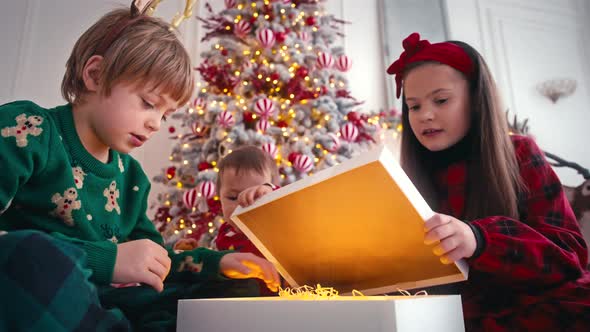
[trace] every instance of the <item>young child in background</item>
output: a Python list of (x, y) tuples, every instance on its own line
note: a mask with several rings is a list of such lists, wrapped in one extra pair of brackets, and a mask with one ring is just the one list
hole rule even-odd
[[(245, 253), (252, 253), (260, 257), (264, 257), (248, 238), (236, 228), (230, 217), (239, 205), (245, 207), (250, 205), (260, 197), (278, 188), (279, 178), (278, 170), (275, 162), (268, 153), (255, 146), (244, 146), (235, 150), (220, 161), (217, 185), (220, 195), (223, 215), (225, 223), (221, 225), (216, 240), (217, 250), (234, 250)], [(261, 285), (261, 295), (271, 295), (276, 293)]]
[[(163, 248), (163, 239), (146, 215), (150, 183), (138, 162), (127, 154), (144, 143), (159, 129), (162, 121), (190, 98), (194, 85), (193, 71), (189, 56), (170, 25), (159, 19), (148, 16), (133, 3), (130, 9), (113, 10), (101, 18), (79, 38), (67, 63), (61, 91), (68, 105), (47, 109), (28, 101), (19, 101), (0, 106), (0, 166), (0, 228), (9, 232), (0, 236), (0, 317), (0, 330), (36, 330), (53, 331), (134, 329), (141, 330), (175, 330), (177, 300), (183, 298), (258, 295), (257, 286), (250, 281), (232, 281), (224, 277), (240, 279), (261, 278), (270, 289), (277, 290), (279, 283), (278, 275), (271, 263), (253, 254), (218, 252), (201, 248), (176, 254)], [(141, 287), (113, 288), (110, 283), (141, 283)]]
[(404, 52), (388, 69), (388, 73), (395, 75), (398, 98), (403, 88), (402, 124), (405, 129), (402, 134), (401, 157), (402, 166), (432, 208), (440, 213), (425, 222), (425, 243), (434, 245), (433, 250), (443, 263), (449, 264), (465, 258), (470, 267), (469, 280), (454, 286), (462, 298), (467, 331), (590, 331), (590, 273), (585, 270), (588, 261), (586, 244), (559, 180), (535, 142), (527, 137), (509, 135), (505, 117), (491, 73), (479, 53), (467, 44), (455, 41), (432, 44), (413, 33), (403, 41)]

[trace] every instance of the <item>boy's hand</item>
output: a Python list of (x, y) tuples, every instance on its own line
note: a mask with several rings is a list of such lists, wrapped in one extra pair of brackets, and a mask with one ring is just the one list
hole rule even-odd
[(268, 193), (274, 191), (267, 185), (259, 185), (248, 188), (241, 192), (238, 196), (238, 204), (243, 207), (246, 207), (254, 203), (258, 199)]
[(151, 286), (159, 292), (163, 290), (163, 281), (170, 271), (171, 261), (166, 250), (163, 247), (152, 241), (147, 239), (137, 240), (122, 243), (117, 246), (117, 253), (112, 282), (115, 283), (143, 283)]
[(424, 242), (428, 245), (438, 243), (433, 249), (434, 254), (440, 257), (440, 261), (445, 264), (450, 264), (460, 259), (471, 257), (475, 252), (477, 245), (475, 236), (472, 230), (466, 223), (451, 216), (436, 213), (432, 218), (428, 219), (425, 223), (425, 238)]
[(176, 250), (190, 250), (194, 249), (198, 247), (198, 242), (196, 239), (192, 238), (181, 238), (174, 244), (173, 249)]
[(220, 270), (222, 274), (230, 278), (238, 279), (257, 278), (262, 279), (270, 290), (276, 292), (280, 284), (280, 280), (277, 272), (273, 264), (266, 260), (250, 253), (231, 253), (222, 257), (220, 264)]

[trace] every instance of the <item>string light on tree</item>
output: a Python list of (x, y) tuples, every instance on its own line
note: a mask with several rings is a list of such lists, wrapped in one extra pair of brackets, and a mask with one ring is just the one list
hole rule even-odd
[(399, 118), (383, 111), (369, 114), (347, 88), (348, 84), (346, 73), (352, 67), (352, 59), (333, 43), (341, 33), (341, 27), (344, 22), (325, 12), (323, 2), (314, 0), (245, 1), (224, 0), (224, 8), (215, 13), (211, 6), (205, 6), (205, 17), (200, 17), (205, 33), (203, 40), (211, 45), (202, 55), (195, 67), (199, 74), (197, 92), (185, 110), (173, 114), (175, 129), (170, 138), (178, 142), (166, 157), (166, 168), (154, 180), (167, 186), (168, 191), (158, 195), (159, 208), (155, 220), (167, 243), (172, 243), (180, 237), (193, 237), (203, 246), (210, 246), (218, 228), (222, 223), (219, 197), (215, 195), (219, 161), (238, 147), (247, 144), (256, 145), (273, 157), (279, 168), (282, 185), (288, 184), (352, 157), (378, 143), (387, 131), (398, 133)]

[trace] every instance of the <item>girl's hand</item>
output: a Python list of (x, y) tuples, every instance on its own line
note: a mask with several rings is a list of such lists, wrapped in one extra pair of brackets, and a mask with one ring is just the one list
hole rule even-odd
[(241, 192), (238, 196), (238, 204), (243, 207), (246, 207), (254, 203), (258, 199), (263, 196), (273, 191), (271, 187), (267, 185), (259, 185), (248, 188)]
[(280, 284), (280, 280), (277, 272), (273, 264), (262, 258), (250, 253), (231, 253), (222, 257), (220, 264), (220, 270), (222, 274), (230, 278), (237, 279), (257, 278), (262, 279), (270, 290), (276, 292)]
[(440, 261), (445, 264), (450, 264), (460, 259), (471, 257), (475, 252), (477, 245), (475, 236), (472, 230), (466, 223), (451, 216), (436, 213), (432, 218), (428, 219), (425, 223), (425, 245), (436, 244), (433, 250), (434, 254), (440, 257)]

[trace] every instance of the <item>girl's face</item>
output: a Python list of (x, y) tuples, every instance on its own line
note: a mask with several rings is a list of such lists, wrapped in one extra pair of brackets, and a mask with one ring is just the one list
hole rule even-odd
[(467, 133), (470, 127), (471, 117), (469, 102), (469, 87), (468, 82), (460, 72), (447, 65), (437, 64), (425, 64), (411, 70), (404, 79), (404, 93), (409, 111), (408, 115), (411, 128), (418, 141), (430, 151), (439, 151), (447, 149), (461, 140)]

